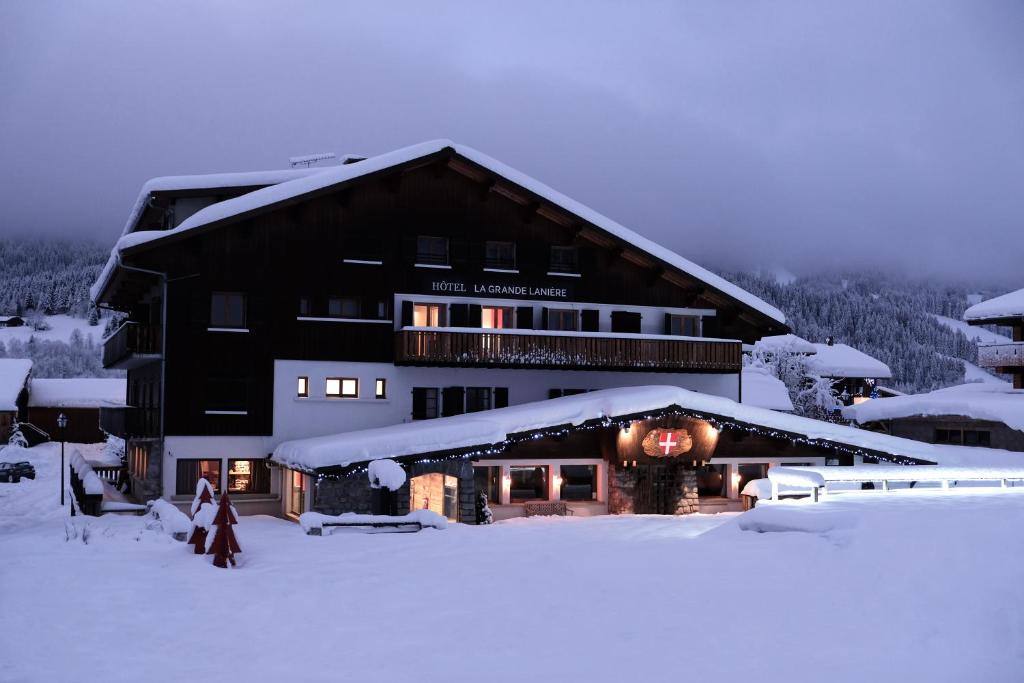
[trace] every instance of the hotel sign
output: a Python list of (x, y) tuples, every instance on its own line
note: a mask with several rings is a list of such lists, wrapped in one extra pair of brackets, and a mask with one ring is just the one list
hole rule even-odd
[(653, 429), (642, 439), (642, 449), (646, 455), (660, 458), (677, 456), (689, 452), (693, 446), (693, 440), (687, 429)]
[(434, 280), (429, 283), (429, 288), (432, 293), (444, 294), (500, 296), (530, 298), (565, 299), (569, 297), (569, 289), (564, 286), (544, 286), (474, 282), (468, 282), (452, 280)]

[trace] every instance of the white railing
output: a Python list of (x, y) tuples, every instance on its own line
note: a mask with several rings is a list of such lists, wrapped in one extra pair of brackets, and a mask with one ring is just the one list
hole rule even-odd
[(816, 501), (825, 493), (850, 493), (860, 490), (847, 488), (829, 489), (830, 484), (879, 483), (883, 491), (890, 491), (890, 483), (924, 483), (937, 484), (944, 489), (955, 487), (960, 481), (987, 482), (995, 487), (1006, 488), (1013, 482), (1024, 482), (1024, 467), (947, 466), (933, 465), (903, 466), (889, 465), (860, 465), (854, 466), (802, 467), (773, 467), (768, 470), (772, 499), (777, 500), (781, 494), (807, 493)]
[(978, 345), (978, 364), (983, 367), (1024, 367), (1024, 342), (1014, 342), (1010, 343)]

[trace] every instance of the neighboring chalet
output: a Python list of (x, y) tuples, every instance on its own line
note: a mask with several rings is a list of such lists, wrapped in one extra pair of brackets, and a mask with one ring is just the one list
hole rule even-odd
[(1012, 381), (1014, 389), (1024, 389), (1024, 288), (992, 299), (975, 304), (966, 310), (963, 317), (965, 322), (972, 325), (997, 325), (1010, 327), (1012, 331), (1012, 341), (1007, 343), (978, 344), (978, 365), (1012, 377)]
[(27, 409), (27, 420), (56, 440), (62, 437), (56, 418), (63, 413), (68, 419), (64, 437), (66, 441), (78, 443), (97, 443), (105, 440), (106, 434), (100, 429), (100, 410), (104, 409), (114, 412), (124, 412), (127, 380), (116, 378), (73, 378), (63, 379), (35, 378), (31, 381)]
[[(321, 506), (311, 469), (268, 468), (268, 457), (281, 442), (412, 422), (428, 435), (431, 420), (615, 387), (664, 384), (739, 401), (742, 393), (741, 344), (788, 331), (782, 313), (738, 287), (540, 183), (472, 149), (437, 140), (337, 167), (301, 171), (159, 179), (146, 185), (92, 293), (98, 305), (127, 313), (127, 321), (105, 341), (104, 364), (128, 371), (126, 419), (104, 427), (126, 438), (134, 490), (140, 498), (161, 496), (183, 505), (191, 499), (199, 476), (231, 495), (239, 511), (296, 514)], [(570, 458), (584, 468), (572, 474), (573, 486), (601, 491), (595, 469), (605, 456), (593, 443), (581, 442)], [(534, 448), (511, 477), (548, 477), (567, 452)], [(449, 481), (441, 464), (433, 470), (421, 463), (417, 472), (457, 488), (442, 495), (472, 501), (474, 477)], [(662, 482), (684, 476), (682, 463), (651, 475)], [(718, 479), (728, 483), (737, 472), (723, 462)], [(508, 509), (522, 513), (521, 497)]]
[(877, 401), (869, 401), (843, 409), (844, 416), (871, 430), (930, 443), (987, 447), (1024, 452), (1024, 391), (1014, 389), (1008, 383), (995, 380), (991, 382), (963, 384), (918, 395), (904, 395)]
[(29, 382), (32, 365), (32, 361), (27, 359), (17, 359), (1, 358), (0, 363), (0, 445), (6, 444), (11, 434), (14, 423), (26, 419), (29, 389)]
[(11, 328), (24, 326), (25, 322), (21, 316), (17, 315), (12, 315), (8, 316), (0, 316), (0, 328)]

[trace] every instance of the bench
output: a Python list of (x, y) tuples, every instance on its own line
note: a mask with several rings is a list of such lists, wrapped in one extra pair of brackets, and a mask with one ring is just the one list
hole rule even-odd
[(324, 522), (320, 526), (310, 528), (307, 535), (325, 535), (324, 530), (330, 528), (350, 528), (361, 529), (370, 532), (410, 533), (422, 530), (422, 525), (418, 522), (364, 522), (355, 521), (351, 522)]
[(525, 517), (538, 516), (570, 516), (574, 514), (573, 510), (563, 501), (545, 501), (541, 502), (528, 502), (524, 504)]

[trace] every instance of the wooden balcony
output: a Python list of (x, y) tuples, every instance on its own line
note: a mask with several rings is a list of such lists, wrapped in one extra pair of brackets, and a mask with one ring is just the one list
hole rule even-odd
[(1016, 367), (1020, 373), (1020, 368), (1024, 368), (1024, 342), (1012, 342), (1008, 343), (978, 345), (978, 365), (982, 367), (993, 368), (1001, 372), (1008, 372)]
[(412, 365), (495, 367), (526, 367), (556, 369), (664, 372), (738, 372), (741, 367), (741, 343), (737, 341), (682, 339), (641, 335), (621, 335), (590, 333), (563, 334), (540, 331), (456, 331), (403, 329), (396, 333), (395, 365)]
[(126, 369), (132, 369), (161, 358), (162, 329), (158, 326), (149, 326), (129, 321), (124, 323), (109, 337), (104, 341), (103, 352), (103, 364), (105, 368)]
[(148, 408), (127, 407), (125, 408), (100, 408), (100, 428), (104, 431), (124, 439), (131, 438), (154, 438), (160, 436), (160, 414), (158, 409)]

